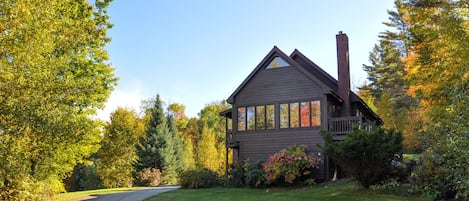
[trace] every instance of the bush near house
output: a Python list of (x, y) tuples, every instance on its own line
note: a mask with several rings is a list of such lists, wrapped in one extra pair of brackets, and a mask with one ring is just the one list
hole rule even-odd
[(309, 175), (317, 168), (320, 161), (320, 159), (312, 154), (308, 154), (307, 151), (306, 146), (302, 145), (293, 145), (270, 156), (267, 161), (263, 164), (263, 168), (265, 172), (265, 179), (268, 184), (280, 184), (287, 183), (291, 184), (296, 181), (301, 180), (308, 179)]
[(181, 179), (180, 183), (183, 188), (193, 189), (204, 188), (212, 187), (217, 185), (220, 184), (220, 180), (216, 172), (212, 171), (208, 169), (202, 169), (200, 170), (191, 170), (187, 171), (182, 174), (180, 179)]
[(322, 132), (325, 142), (323, 149), (326, 155), (330, 156), (341, 168), (356, 180), (363, 186), (367, 188), (372, 185), (378, 184), (392, 177), (396, 174), (396, 170), (403, 169), (398, 167), (399, 162), (394, 161), (396, 154), (401, 153), (402, 149), (402, 134), (392, 129), (391, 130), (375, 127), (370, 131), (367, 131), (363, 129), (354, 128), (353, 132), (348, 134), (342, 141), (334, 141), (332, 136), (333, 135), (325, 131)]

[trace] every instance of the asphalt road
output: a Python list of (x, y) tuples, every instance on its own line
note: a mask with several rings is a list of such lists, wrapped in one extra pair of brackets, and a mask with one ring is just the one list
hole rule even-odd
[(164, 187), (157, 187), (147, 188), (139, 190), (116, 193), (103, 195), (99, 195), (78, 200), (81, 201), (134, 201), (141, 201), (144, 199), (160, 193), (181, 188), (178, 186), (168, 186)]

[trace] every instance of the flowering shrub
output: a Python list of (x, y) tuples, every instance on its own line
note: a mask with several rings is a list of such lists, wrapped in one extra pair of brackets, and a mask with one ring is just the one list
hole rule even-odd
[(265, 172), (265, 178), (267, 183), (272, 183), (276, 182), (280, 179), (284, 179), (285, 182), (290, 183), (294, 183), (294, 181), (304, 176), (311, 174), (314, 169), (318, 167), (320, 160), (318, 157), (312, 154), (307, 154), (306, 150), (306, 146), (302, 145), (298, 146), (297, 145), (293, 145), (270, 156), (268, 160), (263, 164), (263, 168)]

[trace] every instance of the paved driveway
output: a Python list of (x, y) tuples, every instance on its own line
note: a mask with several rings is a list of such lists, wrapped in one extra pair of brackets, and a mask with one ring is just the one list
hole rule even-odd
[(142, 190), (129, 191), (117, 193), (102, 195), (98, 195), (93, 197), (89, 197), (84, 199), (80, 199), (79, 201), (133, 201), (141, 201), (144, 199), (160, 193), (181, 188), (178, 186), (167, 186), (165, 187), (156, 187), (141, 189)]

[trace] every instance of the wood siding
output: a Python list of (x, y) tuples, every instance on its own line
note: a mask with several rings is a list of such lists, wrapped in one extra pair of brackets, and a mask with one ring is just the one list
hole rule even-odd
[[(268, 131), (258, 132), (241, 132), (234, 136), (233, 140), (238, 141), (240, 146), (239, 154), (240, 160), (247, 160), (254, 162), (261, 160), (265, 161), (271, 155), (279, 151), (292, 145), (306, 145), (309, 152), (316, 153), (321, 152), (321, 148), (317, 147), (318, 144), (323, 145), (323, 140), (320, 134), (320, 128), (299, 128), (297, 129), (285, 129)], [(323, 158), (319, 169), (315, 173), (316, 178), (320, 179), (324, 179), (324, 158)]]
[[(233, 111), (233, 141), (239, 143), (239, 158), (241, 160), (248, 160), (252, 162), (260, 160), (265, 160), (271, 155), (279, 151), (292, 145), (305, 144), (310, 152), (318, 152), (322, 151), (316, 145), (324, 143), (320, 134), (320, 129), (327, 129), (327, 99), (319, 85), (313, 81), (294, 67), (285, 67), (276, 69), (260, 69), (239, 92), (234, 98)], [(309, 101), (311, 100), (317, 100), (321, 101), (321, 127), (279, 129), (279, 103), (287, 103), (295, 101)], [(237, 107), (248, 106), (262, 105), (265, 104), (276, 104), (276, 128), (272, 130), (248, 131), (237, 132)], [(324, 159), (320, 167), (316, 173), (316, 178), (322, 179), (325, 176), (324, 171)]]
[(282, 67), (284, 68), (270, 69), (260, 69), (236, 96), (234, 100), (235, 105), (240, 105), (262, 104), (272, 102), (286, 101), (298, 99), (305, 99), (315, 97), (319, 97), (323, 95), (319, 85), (315, 83), (294, 67)]

